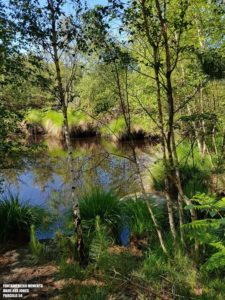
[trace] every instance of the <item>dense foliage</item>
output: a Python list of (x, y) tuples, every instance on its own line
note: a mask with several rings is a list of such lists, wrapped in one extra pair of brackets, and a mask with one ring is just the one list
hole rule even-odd
[[(0, 199), (0, 241), (5, 242), (13, 240), (30, 241), (30, 250), (38, 263), (51, 260), (60, 265), (59, 278), (79, 278), (82, 282), (93, 277), (104, 284), (86, 290), (80, 285), (70, 286), (63, 291), (65, 298), (90, 299), (112, 299), (225, 299), (224, 277), (225, 259), (224, 227), (225, 159), (225, 97), (224, 82), (225, 58), (224, 1), (165, 0), (112, 0), (92, 6), (79, 0), (27, 0), (17, 1), (0, 1), (0, 169), (18, 167), (19, 155), (26, 151), (28, 159), (33, 148), (28, 144), (28, 138), (46, 135), (56, 141), (63, 139), (69, 161), (63, 173), (65, 185), (69, 186), (71, 212), (64, 228), (45, 244), (40, 243), (37, 239), (34, 226), (43, 221), (39, 218), (41, 213), (38, 209), (21, 203), (18, 198)], [(115, 141), (114, 148), (122, 141), (126, 141), (131, 155), (127, 158), (135, 172), (135, 180), (141, 195), (120, 200), (116, 193), (103, 191), (100, 187), (78, 198), (79, 172), (84, 172), (83, 166), (78, 168), (80, 162), (87, 163), (80, 153), (72, 154), (72, 138), (99, 136)], [(139, 158), (135, 144), (135, 139), (145, 139), (159, 143), (161, 149), (154, 165), (143, 164)], [(159, 192), (163, 199), (163, 204), (149, 197), (149, 190)], [(148, 185), (143, 177), (143, 167), (148, 175)], [(91, 181), (91, 172), (87, 173), (87, 182)], [(112, 153), (121, 156), (118, 150)], [(109, 148), (106, 155), (112, 155)], [(60, 197), (59, 206), (64, 201)]]

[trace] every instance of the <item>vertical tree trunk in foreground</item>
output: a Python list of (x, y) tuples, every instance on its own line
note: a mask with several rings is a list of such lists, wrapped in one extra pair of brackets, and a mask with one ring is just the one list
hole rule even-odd
[(74, 162), (72, 152), (72, 147), (69, 129), (68, 120), (67, 108), (64, 90), (63, 88), (61, 72), (59, 61), (59, 58), (57, 42), (58, 42), (56, 25), (55, 10), (54, 5), (52, 0), (48, 0), (49, 4), (51, 17), (52, 29), (51, 27), (52, 34), (52, 38), (53, 58), (56, 72), (58, 91), (59, 94), (61, 107), (63, 115), (64, 131), (65, 139), (68, 152), (68, 164), (70, 169), (71, 189), (71, 194), (73, 206), (74, 218), (74, 222), (77, 234), (77, 245), (76, 249), (78, 254), (80, 263), (84, 263), (85, 259), (85, 255), (82, 229), (79, 204), (78, 200), (75, 194), (75, 189), (74, 182), (75, 184), (76, 175), (74, 167)]

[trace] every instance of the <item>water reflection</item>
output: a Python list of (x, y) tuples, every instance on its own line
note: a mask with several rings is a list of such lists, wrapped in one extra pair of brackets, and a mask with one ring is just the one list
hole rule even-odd
[[(51, 207), (52, 210), (60, 210), (71, 205), (69, 187), (69, 175), (67, 161), (67, 154), (64, 144), (58, 140), (48, 138), (44, 140), (35, 142), (44, 145), (38, 151), (29, 157), (20, 157), (20, 168), (14, 169), (4, 170), (3, 174), (5, 181), (4, 189), (19, 194), (21, 200), (28, 200), (32, 203)], [(76, 192), (78, 197), (93, 187), (100, 187), (107, 190), (114, 189), (121, 197), (129, 193), (138, 192), (140, 189), (135, 173), (134, 166), (132, 162), (132, 154), (129, 143), (122, 143), (118, 144), (97, 138), (87, 139), (77, 139), (73, 141), (73, 156), (77, 173), (76, 184)], [(145, 163), (149, 166), (154, 161), (157, 149), (147, 142), (139, 141), (135, 143), (135, 149), (139, 158), (143, 168)]]

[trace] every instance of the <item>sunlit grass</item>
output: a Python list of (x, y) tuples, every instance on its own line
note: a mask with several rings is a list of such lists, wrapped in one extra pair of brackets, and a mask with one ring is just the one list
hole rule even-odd
[(25, 120), (31, 123), (37, 124), (41, 124), (43, 117), (43, 112), (40, 110), (32, 109), (34, 110), (30, 110), (25, 117)]
[[(101, 130), (102, 135), (110, 136), (114, 139), (119, 139), (117, 140), (126, 139), (128, 132), (128, 130), (127, 125), (123, 116), (121, 116), (117, 118), (112, 120), (109, 124), (106, 124), (102, 126), (100, 132)], [(131, 134), (133, 134), (134, 138), (139, 134), (144, 137), (150, 134), (154, 135), (157, 134), (156, 127), (155, 129), (154, 125), (150, 119), (145, 116), (133, 115), (135, 116), (132, 116), (130, 125), (131, 127)]]
[[(63, 115), (61, 111), (51, 110), (50, 109), (46, 111), (38, 110), (31, 110), (26, 116), (26, 120), (31, 123), (40, 125), (44, 128), (46, 133), (51, 136), (62, 138), (63, 136), (63, 130), (64, 120)], [(85, 133), (89, 133), (94, 136), (96, 131), (96, 126), (92, 119), (88, 115), (81, 111), (76, 111), (68, 108), (68, 120), (69, 130), (71, 134), (77, 135), (81, 135)]]

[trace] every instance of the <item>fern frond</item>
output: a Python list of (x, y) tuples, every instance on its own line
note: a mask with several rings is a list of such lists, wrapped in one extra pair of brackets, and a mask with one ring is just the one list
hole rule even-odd
[(101, 224), (100, 223), (100, 217), (98, 216), (96, 216), (95, 229), (95, 235), (90, 245), (89, 255), (91, 259), (97, 263), (103, 254), (106, 253), (107, 249), (111, 242), (108, 236), (106, 228)]
[(224, 249), (220, 251), (219, 251), (212, 255), (204, 265), (204, 268), (208, 271), (213, 271), (217, 269), (224, 269), (225, 265), (225, 249)]
[(201, 220), (197, 220), (187, 224), (185, 224), (182, 226), (186, 229), (194, 229), (203, 230), (205, 231), (209, 229), (210, 228), (214, 229), (218, 229), (221, 223), (221, 220), (213, 219), (205, 219)]

